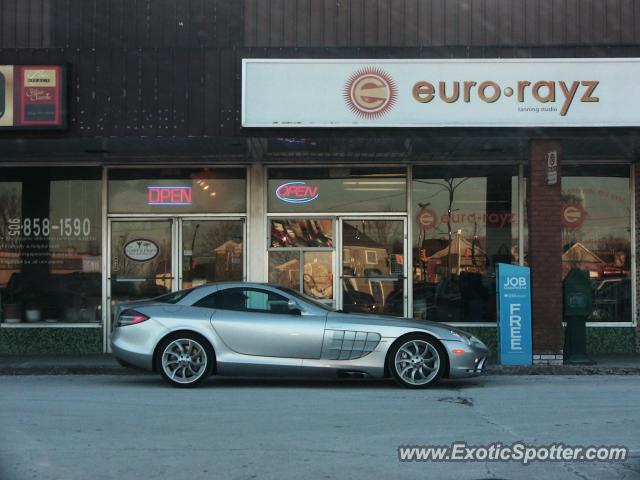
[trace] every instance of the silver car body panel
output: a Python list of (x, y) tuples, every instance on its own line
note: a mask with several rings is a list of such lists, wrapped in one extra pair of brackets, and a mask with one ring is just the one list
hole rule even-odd
[[(210, 343), (215, 353), (216, 373), (222, 375), (275, 375), (334, 374), (338, 371), (361, 373), (376, 377), (384, 377), (387, 351), (398, 338), (411, 333), (425, 333), (439, 340), (448, 354), (449, 378), (460, 378), (481, 374), (490, 351), (480, 342), (471, 344), (464, 342), (456, 329), (445, 324), (379, 315), (351, 314), (327, 310), (293, 296), (272, 285), (234, 282), (208, 285), (194, 289), (174, 305), (148, 301), (124, 305), (148, 316), (150, 320), (137, 324), (114, 329), (111, 342), (114, 355), (128, 364), (149, 370), (153, 368), (154, 352), (161, 340), (170, 334), (178, 332), (191, 332), (199, 334)], [(219, 290), (232, 287), (245, 287), (272, 291), (293, 301), (300, 307), (301, 313), (265, 314), (193, 307), (193, 303)]]
[(221, 310), (215, 310), (211, 318), (212, 327), (230, 349), (240, 354), (267, 357), (306, 358), (320, 358), (327, 314), (319, 315), (267, 314), (263, 313)]

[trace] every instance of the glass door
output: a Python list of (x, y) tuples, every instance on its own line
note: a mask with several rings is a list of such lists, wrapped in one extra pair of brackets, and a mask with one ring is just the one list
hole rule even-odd
[(173, 239), (175, 232), (175, 223), (173, 219), (119, 219), (110, 221), (109, 227), (110, 237), (108, 280), (108, 299), (112, 314), (116, 313), (118, 304), (143, 299), (155, 297), (172, 291), (175, 286)]
[(342, 309), (349, 312), (380, 313), (402, 316), (407, 316), (406, 285), (406, 220), (402, 218), (343, 218), (340, 223), (342, 272), (341, 279), (342, 289), (341, 296)]
[(111, 219), (109, 224), (108, 301), (112, 316), (117, 310), (118, 304), (155, 297), (167, 293), (208, 283), (227, 281), (242, 281), (244, 277), (244, 266), (245, 224), (244, 219), (175, 217), (165, 218), (126, 218)]
[(229, 281), (242, 281), (244, 277), (244, 219), (191, 219), (183, 218), (181, 222), (180, 251), (182, 266), (179, 282), (180, 288), (190, 288), (207, 283)]

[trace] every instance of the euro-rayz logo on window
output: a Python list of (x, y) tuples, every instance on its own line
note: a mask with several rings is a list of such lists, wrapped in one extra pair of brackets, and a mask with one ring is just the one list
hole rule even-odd
[(350, 76), (344, 88), (344, 96), (347, 106), (354, 114), (367, 119), (374, 119), (382, 116), (388, 112), (395, 104), (397, 97), (397, 88), (395, 82), (388, 73), (377, 67), (367, 67), (357, 71)]
[(275, 191), (276, 196), (278, 199), (287, 203), (298, 204), (308, 203), (314, 201), (319, 198), (319, 189), (317, 185), (310, 185), (303, 181), (294, 181), (279, 185)]

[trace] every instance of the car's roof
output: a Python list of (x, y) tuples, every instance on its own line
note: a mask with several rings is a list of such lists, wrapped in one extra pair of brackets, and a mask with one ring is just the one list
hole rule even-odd
[(203, 288), (212, 287), (224, 287), (245, 286), (268, 287), (279, 289), (283, 287), (265, 282), (257, 282), (235, 281), (226, 281), (224, 282), (214, 282), (201, 285), (194, 287), (194, 290)]

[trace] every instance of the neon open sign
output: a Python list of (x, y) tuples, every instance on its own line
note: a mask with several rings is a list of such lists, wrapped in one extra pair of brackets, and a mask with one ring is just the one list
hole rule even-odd
[(318, 185), (309, 185), (303, 181), (295, 181), (279, 185), (275, 191), (277, 198), (285, 202), (295, 204), (300, 204), (312, 202), (319, 198)]
[(148, 194), (148, 205), (172, 205), (176, 206), (183, 205), (187, 206), (192, 205), (192, 187), (188, 186), (147, 186)]

